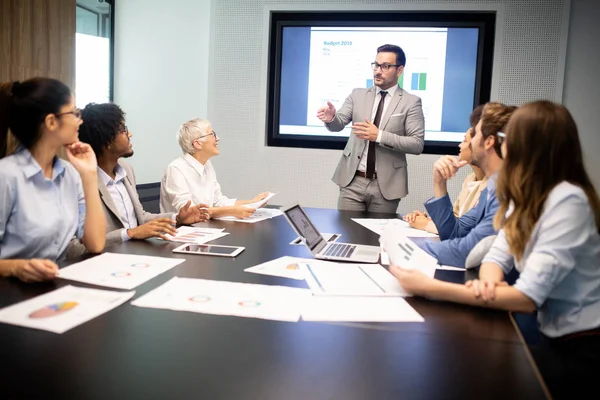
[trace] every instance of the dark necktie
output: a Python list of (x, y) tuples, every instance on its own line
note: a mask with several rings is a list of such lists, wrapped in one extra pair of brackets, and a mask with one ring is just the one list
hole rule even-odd
[[(369, 141), (368, 153), (367, 156), (366, 177), (369, 179), (373, 179), (375, 174), (375, 165), (376, 157), (375, 150), (377, 145), (376, 141)], [(383, 111), (384, 105), (385, 96), (387, 95), (387, 91), (380, 91), (381, 98), (376, 111), (375, 117), (372, 123), (377, 127), (379, 127), (380, 122)]]

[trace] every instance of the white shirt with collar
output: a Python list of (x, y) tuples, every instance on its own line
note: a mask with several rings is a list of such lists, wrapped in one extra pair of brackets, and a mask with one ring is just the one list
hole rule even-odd
[[(391, 100), (397, 91), (398, 85), (395, 85), (390, 88), (385, 90), (387, 94), (384, 101), (382, 113), (382, 119), (386, 112), (389, 104), (391, 103)], [(368, 147), (368, 143), (364, 150), (359, 163), (358, 170), (362, 172), (366, 172), (367, 157), (369, 145)], [(371, 121), (373, 121), (381, 98), (380, 92), (383, 91), (378, 87), (376, 87), (376, 93), (375, 100), (373, 105), (371, 117)], [(381, 143), (382, 133), (382, 129), (380, 129), (375, 143)]]
[(190, 154), (186, 154), (169, 163), (161, 182), (160, 205), (161, 212), (177, 212), (191, 199), (192, 205), (201, 204), (206, 204), (210, 207), (234, 206), (237, 199), (230, 199), (222, 194), (220, 185), (217, 180), (216, 173), (210, 161), (208, 161), (203, 165)]
[(133, 204), (124, 184), (124, 180), (127, 175), (125, 170), (118, 164), (115, 168), (115, 179), (113, 179), (104, 171), (98, 166), (99, 175), (101, 178), (111, 196), (116, 207), (119, 213), (119, 217), (125, 228), (121, 230), (121, 237), (124, 242), (130, 239), (127, 233), (127, 229), (131, 229), (137, 227), (138, 223)]

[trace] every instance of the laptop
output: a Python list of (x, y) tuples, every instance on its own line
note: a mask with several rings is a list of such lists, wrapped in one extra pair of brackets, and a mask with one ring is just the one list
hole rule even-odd
[(380, 246), (373, 246), (333, 242), (327, 242), (316, 228), (305, 212), (298, 203), (294, 205), (280, 208), (284, 215), (297, 234), (304, 239), (303, 242), (311, 252), (315, 259), (371, 263), (378, 263), (380, 251)]

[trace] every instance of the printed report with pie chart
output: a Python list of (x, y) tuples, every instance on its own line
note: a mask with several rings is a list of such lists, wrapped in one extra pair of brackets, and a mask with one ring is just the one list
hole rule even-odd
[(212, 314), (295, 322), (300, 318), (302, 306), (311, 295), (310, 291), (306, 289), (243, 283), (175, 277), (164, 284), (135, 300), (131, 304), (135, 306)]
[(132, 289), (161, 274), (186, 260), (183, 259), (133, 255), (129, 254), (105, 253), (61, 269), (59, 271), (59, 277), (65, 279), (97, 285), (121, 289)]
[(2, 309), (0, 309), (0, 322), (25, 327), (49, 331), (56, 333), (63, 333), (108, 311), (117, 307), (133, 297), (135, 291), (121, 292), (75, 287), (69, 285), (56, 290)]

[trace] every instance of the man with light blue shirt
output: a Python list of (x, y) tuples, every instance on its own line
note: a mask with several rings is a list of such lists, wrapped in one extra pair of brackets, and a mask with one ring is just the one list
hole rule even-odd
[[(125, 114), (116, 104), (87, 104), (82, 113), (85, 122), (79, 127), (79, 137), (82, 142), (89, 143), (96, 154), (98, 161), (98, 186), (107, 223), (106, 247), (133, 239), (145, 239), (156, 237), (168, 240), (167, 234), (176, 235), (175, 224), (189, 224), (206, 221), (208, 217), (205, 205), (185, 206), (177, 213), (153, 214), (145, 211), (140, 203), (136, 188), (135, 175), (130, 165), (122, 160), (133, 155), (133, 149), (130, 139), (132, 135), (125, 124)], [(84, 251), (78, 240), (74, 239), (68, 249), (68, 257), (81, 255)]]
[(508, 106), (498, 103), (487, 103), (484, 108), (481, 119), (475, 128), (476, 132), (469, 145), (472, 152), (472, 163), (482, 169), (488, 179), (487, 187), (481, 192), (480, 199), (477, 205), (462, 217), (458, 218), (453, 214), (453, 207), (447, 192), (447, 180), (454, 176), (460, 167), (467, 165), (465, 161), (458, 161), (455, 157), (443, 156), (434, 165), (434, 197), (425, 203), (425, 208), (438, 230), (440, 242), (427, 241), (421, 245), (426, 251), (438, 259), (438, 264), (463, 267), (469, 253), (478, 242), (487, 237), (496, 234), (493, 224), (493, 219), (499, 206), (496, 196), (496, 175), (502, 164), (501, 139), (497, 134), (505, 126), (516, 107)]

